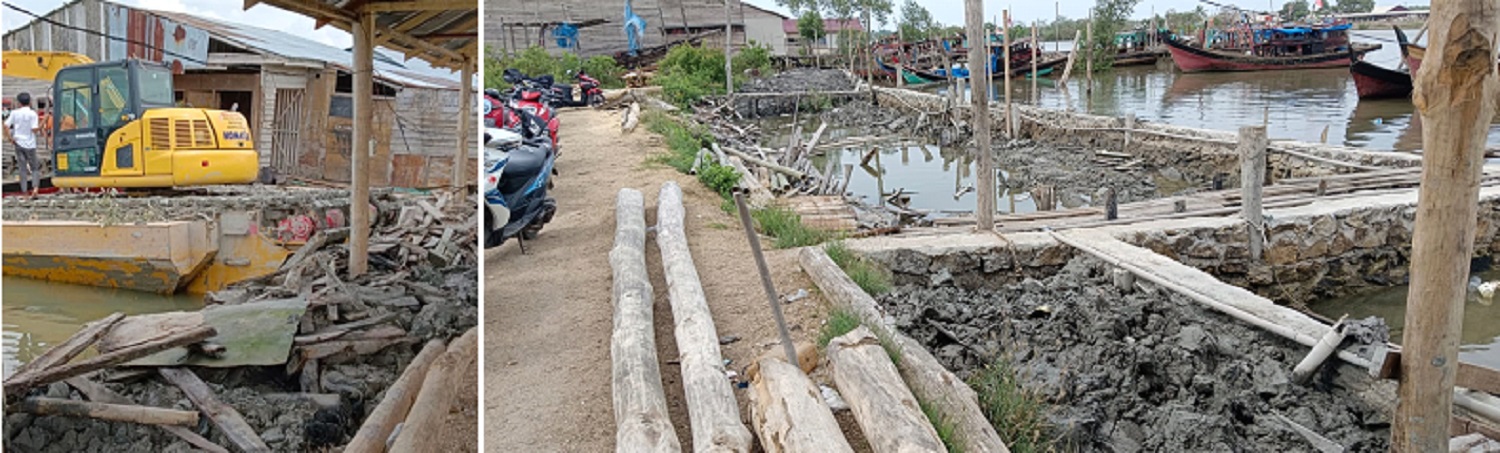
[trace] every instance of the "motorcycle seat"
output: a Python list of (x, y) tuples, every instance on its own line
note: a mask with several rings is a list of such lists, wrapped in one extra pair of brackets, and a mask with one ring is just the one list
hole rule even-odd
[(519, 192), (537, 176), (541, 173), (549, 157), (547, 151), (543, 148), (532, 146), (523, 145), (511, 151), (498, 185), (498, 190), (503, 194), (511, 194)]

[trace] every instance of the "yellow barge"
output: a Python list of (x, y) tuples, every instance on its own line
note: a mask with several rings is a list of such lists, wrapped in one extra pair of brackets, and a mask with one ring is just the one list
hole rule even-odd
[(220, 193), (212, 196), (113, 198), (97, 195), (66, 194), (25, 199), (6, 198), (3, 208), (5, 219), (0, 229), (4, 274), (60, 282), (170, 294), (182, 291), (202, 293), (224, 289), (228, 284), (275, 273), (297, 245), (315, 230), (341, 226), (342, 212), (347, 204), (347, 192), (341, 190), (256, 188), (242, 195)]

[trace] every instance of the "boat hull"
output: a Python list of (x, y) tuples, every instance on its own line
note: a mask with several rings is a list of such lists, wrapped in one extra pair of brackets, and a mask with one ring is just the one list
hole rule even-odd
[(1167, 47), (1176, 66), (1184, 72), (1286, 70), (1343, 67), (1351, 65), (1352, 59), (1381, 47), (1379, 45), (1357, 45), (1353, 52), (1333, 52), (1321, 54), (1286, 57), (1261, 57), (1231, 54), (1203, 49), (1174, 41), (1168, 40)]
[(1413, 88), (1411, 76), (1407, 73), (1385, 68), (1363, 61), (1356, 61), (1350, 67), (1351, 75), (1355, 83), (1359, 97), (1363, 99), (1406, 98), (1410, 96)]

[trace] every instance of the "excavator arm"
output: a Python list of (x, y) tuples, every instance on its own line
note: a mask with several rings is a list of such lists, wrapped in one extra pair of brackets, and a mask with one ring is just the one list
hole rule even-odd
[(70, 66), (93, 63), (92, 59), (84, 55), (67, 52), (41, 51), (17, 51), (5, 50), (3, 54), (3, 75), (9, 76), (52, 82), (59, 70)]

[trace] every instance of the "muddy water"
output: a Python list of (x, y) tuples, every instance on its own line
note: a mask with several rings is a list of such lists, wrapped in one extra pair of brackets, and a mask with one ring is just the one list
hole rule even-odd
[[(866, 137), (877, 134), (891, 139), (876, 143), (859, 143), (813, 157), (814, 168), (824, 169), (830, 158), (839, 173), (846, 163), (854, 166), (847, 192), (872, 204), (897, 192), (908, 198), (907, 207), (930, 212), (936, 217), (972, 212), (976, 204), (977, 162), (960, 146), (940, 146), (924, 139), (896, 138), (885, 132), (864, 133), (862, 126), (836, 127), (831, 123), (820, 139), (820, 143), (833, 143), (853, 137)], [(1005, 155), (996, 160), (1001, 176), (997, 181), (997, 212), (1001, 214), (1036, 212), (1037, 206), (1029, 191), (1031, 182), (1022, 181), (1042, 171), (1036, 168), (1024, 169), (1007, 167)], [(764, 119), (758, 123), (763, 131), (761, 147), (780, 149), (786, 146), (793, 131), (792, 119), (788, 115)], [(1060, 186), (1058, 202), (1064, 209), (1090, 205), (1094, 186), (1090, 185), (1088, 191), (1069, 190)], [(1155, 196), (1169, 195), (1189, 188), (1187, 182), (1154, 177), (1156, 184)], [(800, 119), (804, 141), (820, 124), (817, 117)], [(880, 150), (866, 165), (862, 165), (864, 156), (872, 147)]]
[[(1076, 67), (1065, 92), (1055, 80), (1061, 73), (1038, 81), (1038, 105), (1119, 117), (1133, 112), (1140, 119), (1183, 126), (1232, 131), (1244, 125), (1267, 123), (1270, 138), (1322, 142), (1326, 130), (1327, 142), (1374, 150), (1416, 151), (1421, 149), (1421, 125), (1410, 100), (1360, 100), (1347, 68), (1307, 70), (1184, 74), (1176, 70), (1167, 59), (1154, 66), (1121, 67), (1096, 75), (1094, 92), (1085, 98), (1083, 70)], [(1355, 41), (1383, 44), (1382, 48), (1367, 55), (1366, 60), (1392, 69), (1401, 61), (1393, 30), (1366, 30), (1353, 32)], [(1013, 102), (1030, 102), (1031, 81), (1018, 78), (1012, 81)], [(1500, 146), (1500, 125), (1491, 127), (1489, 143)], [(1003, 101), (1003, 85), (998, 83), (992, 89), (992, 98)], [(939, 83), (924, 89), (943, 91)], [(1416, 36), (1418, 30), (1409, 30), (1408, 36)], [(1053, 50), (1052, 42), (1043, 47)]]
[[(1462, 360), (1495, 368), (1500, 368), (1500, 293), (1487, 301), (1471, 288), (1465, 307), (1463, 328), (1461, 338), (1460, 356)], [(1382, 317), (1391, 328), (1392, 341), (1399, 344), (1403, 332), (1405, 311), (1409, 286), (1401, 285), (1342, 298), (1311, 303), (1309, 308), (1322, 315), (1334, 318), (1347, 314), (1352, 318), (1375, 316)], [(1491, 269), (1475, 274), (1481, 281), (1488, 282), (1500, 280), (1500, 270)]]
[(55, 283), (18, 277), (4, 276), (3, 281), (3, 336), (3, 375), (9, 377), (14, 369), (77, 332), (84, 324), (104, 317), (114, 312), (137, 314), (172, 311), (197, 310), (203, 307), (201, 296), (183, 295), (166, 296), (142, 292)]

